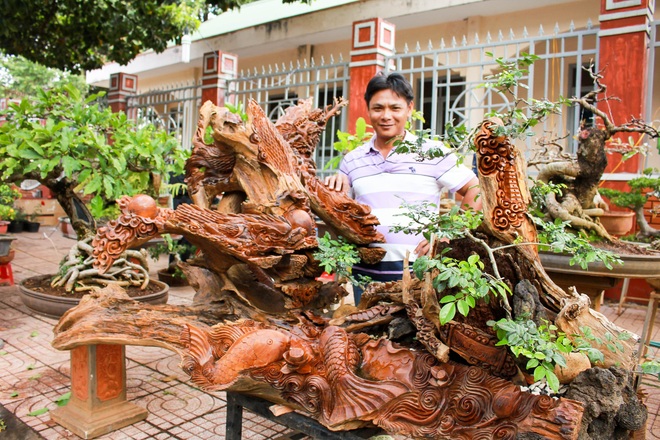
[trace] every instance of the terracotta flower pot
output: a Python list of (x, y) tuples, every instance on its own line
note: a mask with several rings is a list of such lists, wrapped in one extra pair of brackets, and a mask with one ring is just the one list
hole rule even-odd
[[(25, 286), (24, 282), (32, 278), (28, 278), (19, 284), (19, 296), (24, 304), (31, 310), (39, 314), (52, 318), (59, 318), (68, 310), (80, 304), (81, 298), (55, 296), (36, 291)], [(149, 282), (157, 285), (161, 288), (155, 293), (133, 298), (139, 301), (150, 304), (167, 304), (169, 288), (167, 284), (154, 280)], [(41, 279), (46, 278), (50, 279), (54, 275), (41, 275), (37, 277), (32, 277)]]
[(0, 234), (6, 234), (8, 231), (8, 227), (10, 223), (9, 221), (0, 221)]
[(610, 235), (617, 236), (623, 236), (633, 229), (635, 216), (635, 213), (631, 211), (608, 211), (599, 217), (601, 223)]

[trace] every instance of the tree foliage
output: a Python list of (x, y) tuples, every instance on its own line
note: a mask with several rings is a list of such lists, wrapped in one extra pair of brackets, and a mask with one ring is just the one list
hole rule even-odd
[(86, 98), (72, 84), (64, 87), (39, 92), (35, 99), (24, 99), (19, 103), (12, 103), (1, 115), (7, 119), (0, 127), (0, 178), (7, 182), (19, 182), (24, 179), (36, 179), (49, 188), (72, 221), (73, 225), (80, 238), (95, 233), (94, 224), (82, 229), (74, 220), (82, 217), (91, 218), (86, 206), (79, 200), (80, 191), (93, 197), (90, 204), (96, 216), (122, 195), (153, 192), (157, 174), (166, 182), (170, 174), (180, 174), (187, 155), (173, 136), (148, 124), (137, 125), (123, 113), (114, 113), (108, 108), (103, 109), (95, 102), (96, 94)]
[(71, 84), (81, 91), (86, 91), (88, 87), (83, 76), (60, 70), (46, 67), (42, 65), (28, 60), (21, 56), (13, 56), (5, 55), (0, 53), (0, 97), (18, 99), (31, 96), (36, 96), (38, 91), (63, 86), (67, 84)]
[[(98, 68), (111, 60), (125, 65), (140, 53), (150, 49), (160, 52), (165, 50), (168, 43), (197, 28), (200, 23), (200, 18), (212, 13), (216, 14), (248, 3), (252, 0), (49, 0), (45, 1), (29, 0), (5, 0), (0, 11), (0, 49), (10, 55), (19, 55), (48, 67), (53, 67), (76, 72)], [(311, 0), (281, 0), (285, 3), (302, 2), (310, 4)]]

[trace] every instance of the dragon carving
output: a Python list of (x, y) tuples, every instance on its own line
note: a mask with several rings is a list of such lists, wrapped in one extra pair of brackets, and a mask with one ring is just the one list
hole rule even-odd
[[(440, 293), (433, 288), (430, 279), (418, 280), (405, 273), (402, 281), (370, 285), (357, 308), (343, 305), (333, 314), (328, 310), (348, 293), (338, 280), (324, 283), (317, 279), (323, 270), (313, 255), (318, 246), (315, 230), (316, 215), (336, 234), (359, 247), (359, 256), (369, 263), (378, 262), (384, 254), (368, 245), (385, 240), (376, 230), (378, 220), (367, 207), (327, 187), (315, 176), (314, 148), (329, 119), (346, 103), (339, 100), (326, 109), (313, 109), (308, 99), (290, 110), (274, 125), (255, 101), (247, 105), (247, 120), (209, 102), (202, 106), (192, 154), (186, 166), (186, 181), (194, 203), (180, 205), (175, 210), (159, 207), (147, 196), (120, 199), (121, 216), (100, 229), (94, 241), (97, 268), (106, 270), (125, 249), (166, 233), (183, 235), (201, 251), (184, 269), (198, 292), (192, 306), (138, 306), (120, 293), (93, 294), (65, 316), (56, 328), (54, 346), (65, 350), (88, 340), (163, 345), (182, 356), (182, 368), (196, 385), (207, 390), (227, 390), (252, 394), (308, 414), (333, 431), (374, 425), (396, 434), (414, 438), (513, 439), (521, 435), (542, 438), (577, 439), (583, 410), (580, 403), (569, 399), (530, 395), (511, 381), (521, 379), (515, 359), (497, 340), (487, 321), (504, 316), (505, 308), (497, 301), (477, 305), (468, 319), (458, 316), (446, 325), (439, 324)], [(484, 201), (485, 231), (506, 243), (521, 236), (533, 242), (535, 231), (526, 216), (527, 192), (516, 149), (504, 138), (495, 135), (493, 122), (486, 122), (477, 140), (479, 170), (486, 193), (497, 195)], [(511, 287), (529, 277), (556, 304), (571, 297), (534, 275), (536, 250), (530, 247), (522, 254), (497, 254), (497, 263)], [(453, 250), (462, 258), (484, 250), (466, 245)], [(435, 243), (436, 254), (444, 243)]]

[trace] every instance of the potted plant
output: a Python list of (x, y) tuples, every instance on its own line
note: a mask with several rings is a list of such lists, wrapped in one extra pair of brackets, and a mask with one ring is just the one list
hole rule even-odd
[[(656, 170), (648, 168), (644, 170), (641, 176), (633, 178), (627, 182), (630, 189), (629, 191), (624, 191), (608, 188), (600, 188), (599, 192), (603, 195), (608, 198), (610, 203), (618, 207), (631, 210), (636, 219), (639, 230), (636, 235), (636, 238), (641, 240), (660, 236), (660, 231), (650, 226), (645, 216), (644, 207), (651, 197), (660, 197), (660, 176), (652, 174), (658, 170)], [(657, 150), (660, 152), (660, 143)], [(629, 227), (626, 232), (630, 231)]]
[(8, 227), (11, 221), (15, 216), (15, 209), (11, 206), (0, 204), (0, 234), (6, 234), (8, 231)]
[[(82, 92), (71, 85), (39, 91), (36, 96), (9, 105), (1, 114), (6, 121), (0, 128), (0, 173), (4, 182), (15, 182), (33, 178), (48, 188), (61, 206), (70, 220), (79, 240), (61, 265), (59, 277), (50, 276), (38, 282), (38, 288), (43, 291), (56, 288), (66, 291), (68, 295), (81, 295), (105, 283), (91, 267), (93, 260), (90, 243), (97, 231), (97, 219), (107, 218), (117, 211), (117, 201), (121, 196), (153, 192), (156, 196), (159, 191), (155, 183), (162, 180), (165, 184), (171, 172), (180, 174), (187, 154), (174, 137), (150, 124), (131, 122), (124, 113), (114, 113), (108, 108), (102, 108), (97, 101), (101, 95), (84, 96)], [(137, 272), (142, 275), (138, 286), (145, 290), (149, 285), (148, 271), (136, 267), (147, 264), (146, 259), (135, 255), (140, 264), (134, 265), (127, 256), (116, 270), (116, 279), (109, 281), (128, 285), (136, 282), (131, 277)], [(36, 287), (25, 283), (21, 287)], [(31, 299), (23, 298), (24, 302), (31, 303)]]
[(24, 222), (23, 228), (24, 232), (29, 232), (34, 233), (39, 232), (40, 224), (37, 220), (40, 214), (40, 209), (38, 208), (33, 212), (29, 214)]
[(13, 233), (18, 233), (23, 232), (25, 222), (27, 218), (26, 213), (22, 209), (18, 208), (14, 210), (14, 218), (10, 222), (8, 226), (8, 232)]
[(182, 237), (174, 238), (169, 234), (163, 234), (161, 242), (147, 248), (150, 257), (156, 261), (163, 255), (167, 255), (169, 258), (168, 266), (158, 271), (158, 276), (159, 280), (164, 282), (171, 287), (177, 287), (189, 285), (185, 275), (182, 270), (180, 264), (193, 256), (196, 252), (197, 248)]

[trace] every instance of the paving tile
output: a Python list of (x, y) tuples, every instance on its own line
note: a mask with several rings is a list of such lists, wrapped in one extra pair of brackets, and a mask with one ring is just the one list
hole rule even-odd
[[(51, 347), (52, 329), (57, 320), (31, 314), (18, 298), (16, 286), (0, 286), (0, 338), (5, 342), (0, 351), (0, 403), (39, 433), (45, 440), (78, 439), (75, 435), (51, 421), (49, 415), (27, 416), (30, 412), (42, 408), (55, 409), (55, 400), (70, 389), (70, 372), (69, 353), (55, 350)], [(102, 440), (153, 439), (224, 439), (226, 422), (226, 397), (224, 392), (206, 393), (192, 385), (188, 377), (179, 367), (180, 359), (176, 354), (163, 348), (127, 346), (127, 396), (130, 401), (149, 410), (147, 419), (98, 438)], [(58, 261), (75, 242), (53, 232), (49, 240), (40, 235), (19, 234), (16, 258), (13, 263), (15, 280), (20, 280), (38, 273), (53, 273)], [(285, 427), (255, 415), (245, 410), (243, 430), (245, 439), (287, 439), (293, 432)], [(616, 315), (617, 304), (605, 303), (601, 310), (613, 323), (640, 334), (646, 313), (646, 305), (628, 302), (622, 314)], [(646, 393), (649, 410), (647, 437), (660, 439), (660, 382), (655, 377), (643, 376), (641, 390)], [(188, 287), (170, 289), (170, 304), (191, 304), (195, 292)], [(167, 264), (166, 259), (161, 259), (150, 266), (150, 274)], [(652, 340), (660, 340), (660, 313), (652, 336)], [(651, 349), (649, 356), (660, 358), (660, 349)]]

